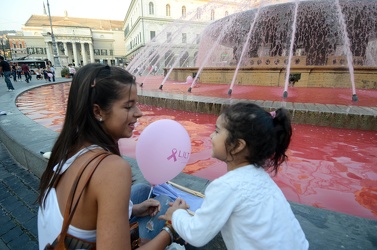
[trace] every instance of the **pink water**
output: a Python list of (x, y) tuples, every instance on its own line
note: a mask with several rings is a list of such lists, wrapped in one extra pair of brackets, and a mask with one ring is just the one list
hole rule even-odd
[[(283, 165), (278, 174), (274, 179), (286, 196), (288, 200), (304, 204), (377, 220), (377, 132), (342, 129), (304, 125), (293, 125), (294, 132), (291, 145), (288, 152), (289, 158), (288, 163)], [(144, 105), (140, 105), (144, 115), (139, 121), (132, 138), (119, 140), (121, 153), (135, 159), (135, 147), (138, 137), (146, 126), (159, 119), (172, 119), (181, 123), (187, 130), (190, 136), (192, 145), (192, 152), (189, 162), (182, 172), (212, 180), (225, 173), (226, 168), (224, 163), (211, 158), (211, 143), (209, 137), (214, 128), (216, 116), (196, 113), (172, 110)], [(17, 105), (24, 114), (42, 125), (55, 131), (59, 132), (63, 122), (67, 97), (70, 84), (58, 84), (43, 87), (26, 92), (17, 99)]]

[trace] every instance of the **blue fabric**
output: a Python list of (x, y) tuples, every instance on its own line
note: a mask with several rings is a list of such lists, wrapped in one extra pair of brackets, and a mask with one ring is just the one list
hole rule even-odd
[[(138, 217), (132, 216), (129, 222), (133, 222), (137, 221), (139, 224), (139, 233), (141, 238), (152, 239), (159, 234), (165, 224), (165, 220), (158, 220), (159, 215), (164, 215), (169, 207), (169, 203), (173, 200), (166, 195), (161, 195), (157, 196), (153, 195), (150, 197), (159, 201), (161, 205), (161, 209), (159, 213), (155, 216), (151, 218), (150, 216), (142, 217)], [(146, 200), (147, 200), (151, 190), (151, 186), (143, 183), (140, 183), (132, 185), (131, 190), (131, 196), (130, 198), (134, 205), (141, 203)], [(147, 227), (148, 222), (153, 225), (153, 230), (149, 230)]]
[(190, 194), (179, 189), (167, 183), (163, 183), (165, 184), (158, 185), (153, 188), (153, 194), (157, 196), (158, 195), (165, 195), (169, 196), (172, 200), (174, 200), (179, 197), (186, 201), (186, 203), (190, 206), (189, 210), (194, 212), (199, 208), (200, 208), (203, 202), (203, 198)]

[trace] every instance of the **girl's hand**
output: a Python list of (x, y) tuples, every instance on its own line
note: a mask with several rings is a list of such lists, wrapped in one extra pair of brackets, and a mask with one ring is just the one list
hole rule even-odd
[(171, 221), (172, 217), (172, 214), (178, 209), (189, 209), (189, 205), (182, 199), (181, 198), (177, 198), (174, 203), (171, 203), (168, 205), (172, 206), (166, 211), (165, 215), (160, 215), (158, 219), (162, 220)]
[(148, 216), (148, 215), (152, 217), (154, 216), (160, 211), (161, 207), (160, 202), (154, 199), (149, 199), (139, 204), (134, 204), (132, 211), (132, 215), (138, 217), (143, 217)]

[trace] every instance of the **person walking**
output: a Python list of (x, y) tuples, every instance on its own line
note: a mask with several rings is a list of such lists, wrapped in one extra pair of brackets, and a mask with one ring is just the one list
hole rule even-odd
[(17, 82), (17, 67), (16, 63), (13, 63), (11, 68), (12, 70), (12, 77), (14, 82)]
[(27, 64), (23, 64), (22, 67), (21, 66), (23, 73), (24, 71), (25, 80), (28, 84), (31, 79), (30, 70), (28, 65)]
[(20, 81), (21, 83), (22, 79), (22, 69), (20, 65), (19, 67), (18, 63), (16, 68), (17, 70), (17, 77), (18, 81)]
[(11, 68), (8, 62), (4, 60), (4, 57), (2, 56), (0, 56), (0, 73), (1, 71), (4, 75), (4, 78), (7, 85), (8, 91), (14, 91), (14, 88), (10, 80), (11, 70)]
[(52, 76), (51, 77), (53, 82), (55, 82), (55, 69), (53, 65), (51, 65), (49, 69), (50, 73), (51, 71)]

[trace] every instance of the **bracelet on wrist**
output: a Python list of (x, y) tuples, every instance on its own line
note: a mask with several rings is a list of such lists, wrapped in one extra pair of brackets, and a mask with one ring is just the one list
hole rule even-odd
[(174, 240), (173, 232), (172, 231), (168, 226), (164, 226), (161, 231), (163, 231), (163, 230), (167, 232), (169, 234), (170, 238), (171, 242), (170, 240), (170, 244), (172, 244)]

